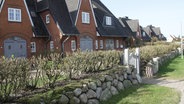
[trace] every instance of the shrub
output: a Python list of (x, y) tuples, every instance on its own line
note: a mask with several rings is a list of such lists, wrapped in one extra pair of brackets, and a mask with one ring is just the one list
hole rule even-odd
[(26, 80), (27, 80), (29, 75), (28, 74), (29, 64), (27, 60), (28, 59), (20, 59), (12, 58), (8, 59), (3, 57), (3, 58), (0, 59), (0, 101), (5, 101), (9, 99), (11, 99), (11, 97), (16, 97), (17, 93), (21, 91), (20, 90), (24, 89), (26, 85)]

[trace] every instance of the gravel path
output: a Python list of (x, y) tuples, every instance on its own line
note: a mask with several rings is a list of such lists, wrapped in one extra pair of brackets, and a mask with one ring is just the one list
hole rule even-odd
[(184, 80), (170, 80), (162, 78), (144, 78), (142, 79), (143, 83), (148, 84), (154, 84), (167, 87), (174, 88), (178, 90), (179, 91), (181, 91), (181, 99), (179, 104), (184, 104)]

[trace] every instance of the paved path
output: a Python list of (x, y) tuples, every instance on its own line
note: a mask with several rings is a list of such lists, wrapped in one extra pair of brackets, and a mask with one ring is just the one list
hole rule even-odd
[(154, 84), (167, 87), (174, 88), (178, 90), (179, 91), (181, 91), (181, 100), (179, 104), (184, 104), (184, 80), (170, 80), (162, 78), (143, 78), (143, 81), (142, 79), (143, 83), (148, 84)]

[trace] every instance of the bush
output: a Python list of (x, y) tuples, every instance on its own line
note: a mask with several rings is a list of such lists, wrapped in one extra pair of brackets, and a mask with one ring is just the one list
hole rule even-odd
[(0, 59), (0, 101), (5, 101), (12, 98), (12, 97), (16, 97), (17, 93), (18, 93), (23, 89), (24, 89), (26, 85), (26, 81), (28, 80), (29, 72), (28, 74), (29, 66), (29, 61), (28, 63), (27, 59), (19, 59), (13, 58), (7, 59), (3, 57), (3, 58)]
[(176, 50), (178, 46), (179, 45), (172, 43), (172, 44), (161, 42), (157, 42), (159, 43), (155, 43), (158, 45), (149, 46), (145, 46), (140, 48), (141, 61), (142, 60), (148, 61), (152, 58), (158, 56), (160, 56), (169, 52), (173, 50)]
[(64, 63), (65, 63), (68, 74), (69, 78), (72, 79), (77, 77), (80, 78), (82, 74), (85, 74), (97, 72), (101, 71), (106, 70), (113, 67), (114, 65), (118, 65), (120, 62), (121, 52), (117, 51), (101, 51), (97, 52), (77, 52), (71, 55), (69, 55), (65, 58), (64, 59)]

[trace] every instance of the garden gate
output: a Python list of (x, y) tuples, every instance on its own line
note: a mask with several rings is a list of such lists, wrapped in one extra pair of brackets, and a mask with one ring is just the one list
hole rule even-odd
[(124, 59), (123, 64), (127, 66), (132, 65), (136, 68), (137, 72), (137, 74), (136, 75), (138, 80), (141, 84), (142, 80), (140, 76), (140, 49), (138, 48), (136, 48), (135, 52), (131, 53), (129, 53), (129, 49), (125, 49), (124, 52)]

